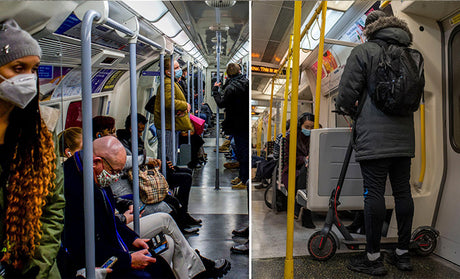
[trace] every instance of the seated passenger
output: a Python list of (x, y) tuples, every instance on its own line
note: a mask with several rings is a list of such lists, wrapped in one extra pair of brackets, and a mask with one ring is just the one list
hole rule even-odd
[[(175, 278), (169, 266), (162, 260), (150, 256), (148, 250), (147, 239), (142, 239), (134, 232), (114, 217), (114, 209), (115, 203), (110, 184), (118, 179), (126, 160), (126, 152), (121, 143), (115, 137), (108, 136), (94, 140), (93, 145), (94, 193), (95, 243), (95, 254), (96, 266), (100, 266), (113, 255), (119, 259), (112, 267), (113, 271), (109, 278)], [(66, 201), (63, 240), (62, 246), (68, 252), (68, 256), (73, 266), (72, 270), (75, 271), (85, 266), (85, 248), (84, 209), (82, 151), (78, 151), (64, 163), (65, 180), (64, 185)]]
[(72, 127), (65, 130), (58, 134), (59, 150), (60, 156), (64, 158), (69, 158), (73, 156), (75, 152), (76, 152), (82, 149), (82, 129), (79, 127)]
[[(177, 194), (174, 196), (179, 200), (181, 207), (181, 211), (184, 212), (183, 216), (184, 220), (179, 221), (180, 225), (182, 224), (186, 226), (191, 225), (198, 225), (203, 221), (193, 218), (188, 212), (188, 206), (192, 179), (191, 170), (186, 168), (181, 168), (172, 165), (171, 161), (167, 161), (167, 173), (166, 175), (167, 181), (171, 189), (177, 188)], [(125, 122), (125, 130), (117, 130), (117, 136), (124, 146), (128, 154), (132, 154), (131, 149), (131, 115), (128, 115)], [(147, 123), (147, 119), (142, 115), (138, 113), (137, 115), (138, 121), (138, 141), (139, 155), (143, 155), (144, 143), (142, 139), (142, 134), (145, 128), (145, 124)], [(162, 164), (161, 160), (151, 158), (147, 156), (147, 161), (151, 164)]]
[[(183, 235), (174, 220), (169, 214), (163, 213), (154, 213), (140, 218), (140, 238), (150, 239), (161, 232), (170, 237), (173, 242), (168, 249), (171, 254), (173, 270), (178, 278), (193, 278), (200, 273), (199, 278), (212, 278), (219, 277), (228, 272), (231, 266), (230, 262), (224, 259), (213, 261), (205, 258), (200, 255), (198, 251), (195, 252)], [(132, 201), (128, 200), (123, 201), (117, 200), (117, 205), (124, 203), (125, 212), (120, 206), (116, 208), (122, 213), (124, 218), (123, 222), (133, 229), (133, 210)], [(169, 262), (168, 256), (161, 255)]]
[[(296, 173), (295, 194), (298, 189), (306, 189), (307, 173), (309, 151), (310, 139), (310, 133), (314, 126), (314, 115), (310, 113), (303, 113), (298, 120), (297, 131), (296, 163)], [(288, 186), (289, 153), (290, 132), (285, 139), (284, 152), (285, 156), (281, 159), (284, 160), (284, 166), (282, 172), (282, 182), (287, 190)], [(304, 208), (302, 216), (302, 225), (308, 228), (316, 228), (312, 221), (311, 211), (305, 208)], [(295, 216), (299, 216), (301, 207), (296, 201), (295, 212)]]
[(107, 116), (97, 116), (93, 118), (93, 139), (99, 138), (108, 135), (115, 136), (115, 120), (113, 117)]

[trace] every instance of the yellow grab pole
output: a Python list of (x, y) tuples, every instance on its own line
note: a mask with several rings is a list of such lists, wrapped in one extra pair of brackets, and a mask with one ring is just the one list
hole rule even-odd
[[(292, 58), (288, 57), (287, 63), (286, 76), (286, 82), (284, 95), (283, 112), (281, 127), (283, 137), (287, 136), (286, 135), (286, 124), (287, 118), (288, 98), (289, 93), (290, 75), (291, 62)], [(288, 56), (291, 51), (293, 36), (294, 35), (290, 35), (288, 54)]]
[(315, 107), (315, 114), (314, 129), (318, 129), (319, 127), (320, 100), (321, 96), (321, 85), (322, 73), (323, 57), (324, 45), (325, 29), (326, 19), (327, 1), (322, 1), (322, 11), (321, 15), (322, 17), (321, 24), (320, 39), (318, 51), (317, 74), (316, 86)]
[(418, 186), (421, 187), (422, 183), (423, 183), (425, 174), (426, 166), (426, 146), (425, 125), (425, 107), (424, 100), (422, 100), (422, 102), (420, 106), (421, 128), (421, 170), (418, 183)]
[(379, 7), (379, 9), (383, 9), (388, 6), (391, 2), (392, 1), (383, 1)]
[[(304, 29), (301, 34), (300, 40), (302, 40), (305, 35), (312, 25), (320, 12), (322, 7), (323, 6), (319, 5), (312, 17)], [(288, 50), (288, 54), (287, 56), (280, 65), (279, 69), (275, 75), (274, 78), (276, 78), (279, 74), (281, 70), (284, 66), (289, 58), (290, 58), (292, 54), (292, 50), (290, 49)]]
[(269, 114), (267, 134), (267, 142), (272, 140), (271, 138), (271, 134), (272, 112), (273, 99), (274, 91), (274, 79), (272, 79), (271, 96), (270, 101)]
[(257, 148), (257, 156), (260, 156), (261, 150), (262, 133), (263, 123), (262, 118), (259, 118), (258, 122), (257, 137), (256, 150)]
[(290, 279), (294, 277), (293, 264), (293, 249), (294, 227), (294, 214), (295, 192), (296, 160), (297, 134), (297, 124), (298, 102), (299, 63), (300, 49), (300, 39), (301, 15), (302, 1), (295, 1), (294, 16), (294, 26), (293, 57), (292, 59), (293, 63), (291, 104), (291, 117), (290, 123), (292, 128), (290, 131), (289, 152), (288, 193), (287, 229), (286, 249), (286, 253), (284, 273), (284, 279)]

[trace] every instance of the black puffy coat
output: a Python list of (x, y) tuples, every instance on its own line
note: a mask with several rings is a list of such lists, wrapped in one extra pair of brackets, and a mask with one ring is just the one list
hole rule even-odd
[(354, 48), (348, 58), (339, 86), (339, 93), (335, 104), (339, 110), (351, 113), (356, 111), (355, 103), (360, 100), (366, 94), (364, 104), (361, 111), (356, 120), (356, 127), (354, 138), (355, 157), (357, 161), (396, 157), (414, 157), (415, 151), (415, 141), (413, 115), (401, 117), (388, 115), (376, 108), (367, 94), (371, 92), (375, 89), (375, 79), (374, 75), (382, 48), (374, 40), (382, 40), (389, 44), (396, 44), (408, 46), (412, 43), (412, 36), (405, 22), (395, 17), (384, 17), (366, 27), (365, 34), (369, 41)]
[(247, 135), (249, 138), (249, 80), (243, 75), (240, 74), (229, 79), (224, 85), (221, 92), (218, 91), (220, 87), (214, 86), (212, 90), (214, 99), (219, 108), (225, 108), (225, 118), (222, 125), (225, 133), (229, 135)]

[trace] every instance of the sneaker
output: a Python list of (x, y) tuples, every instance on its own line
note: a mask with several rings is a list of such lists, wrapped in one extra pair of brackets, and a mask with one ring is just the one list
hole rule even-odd
[(228, 169), (234, 169), (239, 168), (240, 165), (239, 162), (235, 161), (237, 162), (228, 162), (224, 163), (224, 165), (223, 166)]
[(262, 182), (262, 178), (255, 176), (252, 180), (252, 182)]
[(219, 278), (226, 274), (230, 270), (231, 266), (231, 264), (228, 260), (224, 259), (220, 259), (215, 261), (211, 260), (200, 255), (200, 252), (197, 250), (195, 250), (198, 255), (200, 258), (206, 270), (204, 272), (200, 273), (198, 277), (194, 277), (197, 278)]
[(383, 276), (387, 274), (387, 270), (384, 265), (383, 262), (383, 254), (376, 260), (371, 262), (368, 258), (366, 253), (355, 257), (351, 259), (347, 267), (350, 270), (354, 271), (368, 274), (376, 276)]
[(232, 253), (241, 254), (249, 254), (249, 241), (245, 242), (247, 243), (232, 246), (230, 250), (231, 250)]
[(243, 190), (247, 189), (247, 186), (242, 182), (240, 182), (240, 183), (236, 185), (232, 185), (232, 189), (239, 190)]
[(412, 271), (413, 267), (410, 261), (410, 257), (408, 252), (403, 254), (403, 255), (398, 256), (395, 251), (391, 251), (393, 252), (389, 253), (387, 259), (386, 257), (386, 262), (397, 267), (399, 270), (404, 271)]
[(240, 183), (241, 181), (242, 180), (238, 177), (234, 178), (232, 181), (231, 179), (231, 183), (232, 185), (236, 185)]

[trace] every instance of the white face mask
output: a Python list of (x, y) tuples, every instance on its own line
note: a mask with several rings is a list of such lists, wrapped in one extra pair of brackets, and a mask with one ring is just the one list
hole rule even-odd
[(37, 76), (34, 74), (20, 74), (8, 79), (0, 75), (0, 78), (4, 80), (0, 85), (0, 98), (12, 103), (17, 106), (23, 109), (27, 106), (37, 93), (37, 86), (36, 84), (37, 80)]
[(103, 169), (101, 173), (98, 175), (97, 176), (97, 180), (100, 186), (103, 187), (107, 187), (111, 185), (112, 183), (116, 182), (120, 178), (121, 174), (111, 174), (104, 169)]

